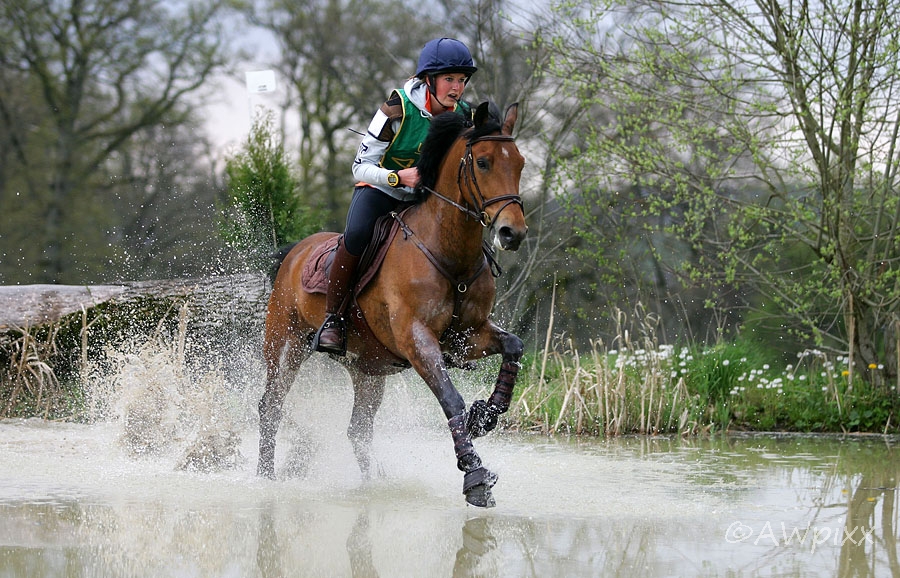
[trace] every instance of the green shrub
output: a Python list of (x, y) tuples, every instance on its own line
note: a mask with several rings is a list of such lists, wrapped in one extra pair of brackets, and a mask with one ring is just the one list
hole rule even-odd
[(691, 346), (678, 348), (657, 343), (654, 320), (650, 317), (641, 321), (636, 331), (622, 322), (620, 334), (614, 341), (622, 347), (610, 350), (601, 341), (593, 342), (590, 353), (580, 353), (568, 340), (549, 343), (542, 359), (528, 361), (508, 423), (522, 429), (583, 434), (618, 435), (632, 433), (672, 433), (687, 434), (732, 429), (765, 431), (894, 433), (900, 431), (900, 397), (897, 392), (868, 382), (858, 373), (852, 376), (845, 357), (833, 358), (817, 350), (802, 351), (796, 363), (777, 370), (773, 356), (744, 338), (712, 347)]
[(321, 220), (315, 210), (302, 206), (296, 181), (286, 160), (283, 143), (278, 140), (272, 128), (272, 112), (256, 119), (244, 147), (226, 162), (228, 204), (222, 211), (221, 233), (226, 242), (235, 249), (245, 252), (248, 264), (255, 270), (267, 270), (270, 264), (270, 255), (282, 246), (298, 240), (316, 231)]

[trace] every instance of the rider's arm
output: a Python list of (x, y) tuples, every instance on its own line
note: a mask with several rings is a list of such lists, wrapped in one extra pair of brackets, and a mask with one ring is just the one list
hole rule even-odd
[(352, 173), (357, 182), (363, 182), (373, 185), (388, 186), (387, 176), (391, 171), (381, 166), (385, 154), (401, 126), (403, 115), (403, 101), (398, 91), (393, 91), (388, 99), (382, 105), (372, 119), (362, 140), (352, 167)]
[[(373, 118), (364, 137), (361, 142), (352, 167), (352, 173), (356, 181), (376, 185), (388, 186), (387, 177), (390, 170), (383, 168), (380, 164), (394, 136), (394, 123), (387, 115), (382, 107)], [(399, 119), (395, 123), (399, 127)]]

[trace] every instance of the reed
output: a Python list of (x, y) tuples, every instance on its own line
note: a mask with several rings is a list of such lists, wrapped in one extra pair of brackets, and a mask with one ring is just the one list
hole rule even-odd
[(58, 409), (67, 403), (67, 393), (61, 386), (53, 370), (49, 360), (57, 354), (56, 335), (59, 327), (53, 325), (36, 332), (29, 326), (22, 327), (14, 326), (0, 334), (0, 414), (0, 418), (34, 416), (46, 418), (55, 414)]
[(621, 435), (629, 433), (650, 434), (668, 432), (688, 434), (698, 429), (696, 404), (688, 394), (684, 379), (674, 375), (673, 348), (658, 343), (658, 318), (638, 307), (633, 318), (620, 310), (616, 312), (617, 335), (612, 347), (600, 339), (592, 340), (588, 352), (579, 351), (571, 339), (562, 336), (552, 337), (552, 317), (541, 358), (540, 369), (535, 371), (537, 364), (531, 364), (525, 380), (528, 385), (521, 390), (509, 414), (509, 427), (548, 434), (569, 433), (580, 435)]
[[(733, 342), (707, 346), (687, 346), (677, 349), (658, 340), (659, 319), (638, 306), (631, 316), (615, 311), (616, 334), (609, 345), (600, 339), (589, 342), (589, 350), (581, 351), (564, 335), (554, 335), (552, 315), (543, 349), (533, 360), (526, 359), (518, 394), (503, 425), (507, 428), (551, 434), (559, 433), (580, 435), (671, 434), (687, 435), (735, 430), (770, 431), (899, 433), (900, 394), (864, 377), (861, 371), (853, 372), (850, 355), (834, 355), (811, 349), (799, 353), (797, 363), (780, 370), (773, 367), (764, 351), (751, 340), (736, 338)], [(878, 365), (868, 367), (870, 373), (882, 370)]]

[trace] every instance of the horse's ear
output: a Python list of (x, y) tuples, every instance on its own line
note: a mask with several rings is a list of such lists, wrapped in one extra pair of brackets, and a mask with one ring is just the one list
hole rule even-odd
[(502, 127), (502, 134), (511, 136), (517, 119), (518, 104), (517, 102), (510, 105), (507, 109), (504, 121)]
[(480, 103), (474, 113), (474, 125), (476, 128), (482, 126), (490, 117), (490, 103), (487, 101)]

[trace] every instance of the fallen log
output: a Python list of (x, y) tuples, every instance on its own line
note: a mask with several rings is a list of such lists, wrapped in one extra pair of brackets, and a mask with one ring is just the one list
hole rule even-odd
[[(209, 360), (220, 360), (226, 370), (230, 364), (240, 364), (245, 358), (260, 355), (266, 305), (269, 289), (266, 276), (247, 274), (207, 278), (130, 282), (112, 285), (82, 286), (48, 285), (0, 286), (0, 399), (16, 399), (22, 387), (14, 384), (30, 371), (27, 364), (53, 375), (53, 381), (70, 382), (76, 379), (79, 370), (89, 360), (102, 358), (107, 347), (150, 337), (170, 342), (190, 343), (197, 355)], [(0, 416), (14, 414), (12, 401), (0, 408)], [(29, 344), (30, 350), (24, 351), (24, 343)]]
[(264, 276), (246, 274), (206, 278), (125, 282), (113, 285), (32, 285), (0, 286), (0, 331), (43, 325), (56, 322), (69, 315), (91, 310), (103, 304), (114, 304), (120, 307), (129, 303), (155, 301), (166, 303), (179, 299), (188, 300), (194, 313), (191, 317), (201, 326), (213, 326), (226, 325), (239, 318), (259, 321), (263, 319), (269, 289)]

